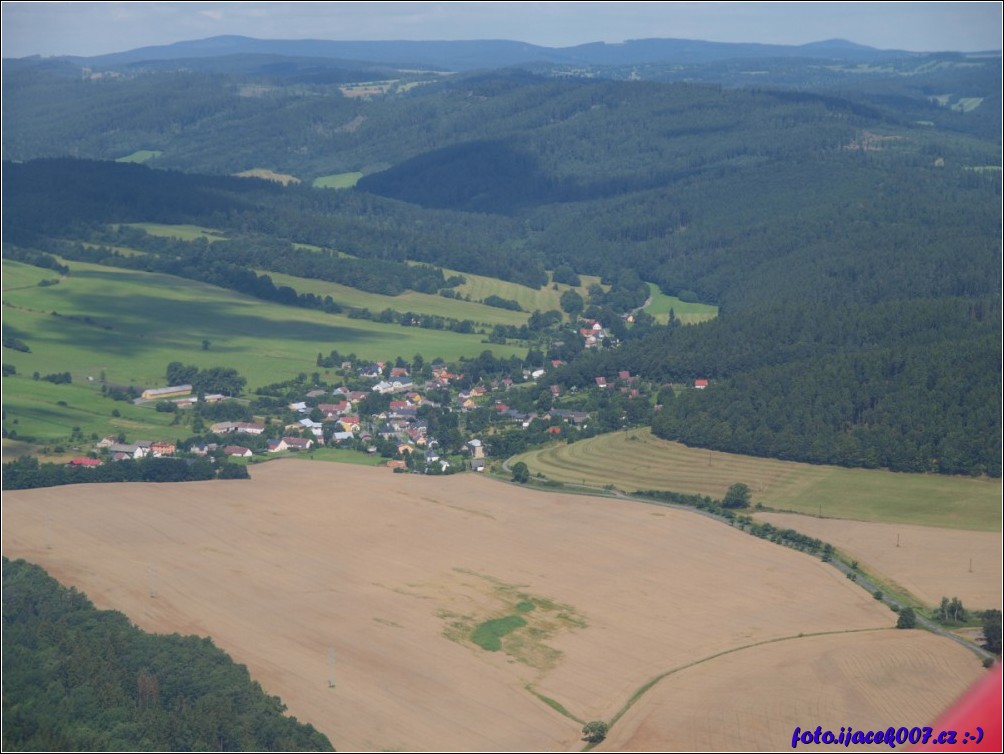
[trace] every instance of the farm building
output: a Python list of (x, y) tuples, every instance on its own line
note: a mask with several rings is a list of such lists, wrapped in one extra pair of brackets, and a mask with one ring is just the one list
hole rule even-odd
[(141, 397), (146, 400), (152, 400), (189, 395), (192, 391), (192, 386), (189, 384), (158, 388), (153, 388), (142, 391)]

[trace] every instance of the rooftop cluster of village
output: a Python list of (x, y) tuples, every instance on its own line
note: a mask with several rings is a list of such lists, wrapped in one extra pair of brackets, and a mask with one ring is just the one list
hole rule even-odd
[(253, 395), (240, 398), (200, 391), (188, 383), (144, 390), (135, 403), (175, 414), (176, 433), (189, 435), (186, 441), (128, 441), (122, 434), (101, 439), (87, 458), (76, 458), (70, 463), (86, 466), (130, 458), (185, 455), (232, 459), (252, 459), (311, 451), (324, 447), (348, 449), (382, 459), (392, 468), (444, 475), (463, 470), (484, 471), (487, 463), (551, 441), (568, 441), (648, 422), (658, 405), (660, 386), (647, 384), (624, 370), (612, 378), (596, 375), (592, 387), (566, 390), (544, 378), (563, 363), (559, 360), (543, 360), (530, 366), (520, 359), (497, 359), (489, 352), (456, 366), (415, 357), (412, 362), (371, 362), (334, 353), (317, 358), (322, 371), (258, 389)]

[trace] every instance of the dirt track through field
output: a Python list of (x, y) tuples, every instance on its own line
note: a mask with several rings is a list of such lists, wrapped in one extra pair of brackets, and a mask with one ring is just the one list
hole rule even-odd
[[(531, 492), (469, 474), (444, 479), (397, 475), (381, 469), (303, 461), (279, 461), (252, 468), (253, 480), (156, 485), (87, 485), (4, 493), (3, 554), (39, 563), (62, 582), (83, 589), (98, 607), (120, 609), (146, 630), (210, 635), (298, 717), (325, 731), (339, 750), (578, 750), (581, 725), (559, 713), (525, 688), (551, 698), (580, 719), (608, 719), (652, 676), (728, 649), (801, 633), (890, 627), (895, 616), (833, 569), (811, 558), (693, 514), (631, 502)], [(479, 623), (519, 612), (528, 624), (502, 639), (503, 651), (489, 652), (469, 642), (470, 631)], [(769, 671), (743, 681), (754, 700), (778, 685)], [(770, 704), (800, 710), (801, 691), (794, 686)], [(955, 659), (958, 650), (942, 639), (930, 652)], [(831, 694), (858, 693), (837, 676)], [(981, 670), (973, 657), (960, 673), (974, 679)], [(891, 645), (912, 641), (905, 632), (892, 632)], [(882, 683), (895, 683), (900, 669), (892, 665)], [(760, 737), (759, 746), (776, 749), (784, 743)], [(950, 701), (954, 688), (936, 696), (935, 705)], [(748, 738), (734, 739), (729, 746), (744, 747)]]
[[(891, 630), (798, 638), (732, 653), (683, 670), (664, 679), (623, 716), (599, 751), (722, 750), (789, 750), (795, 728), (814, 730), (817, 725), (838, 735), (842, 726), (866, 730), (932, 725), (945, 708), (945, 695), (961, 695), (971, 684), (979, 664), (972, 654), (927, 632)], [(805, 746), (799, 743), (798, 749), (833, 750), (833, 746)]]

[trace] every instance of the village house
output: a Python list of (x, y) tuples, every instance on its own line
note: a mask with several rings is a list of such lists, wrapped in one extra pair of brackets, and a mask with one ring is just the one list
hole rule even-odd
[(224, 447), (224, 453), (229, 457), (240, 457), (249, 458), (253, 455), (250, 449), (242, 446), (232, 445)]
[(348, 412), (351, 408), (351, 404), (347, 400), (343, 400), (334, 404), (319, 404), (318, 408), (324, 416), (330, 418), (340, 416)]
[(351, 432), (359, 432), (361, 427), (359, 416), (343, 416), (337, 423), (342, 427), (344, 431)]
[(146, 449), (136, 444), (127, 444), (115, 443), (108, 447), (108, 450), (117, 461), (123, 458), (128, 458), (139, 459), (145, 457), (147, 453)]
[(176, 451), (176, 447), (174, 443), (156, 441), (151, 443), (149, 450), (154, 457), (161, 457), (173, 455)]

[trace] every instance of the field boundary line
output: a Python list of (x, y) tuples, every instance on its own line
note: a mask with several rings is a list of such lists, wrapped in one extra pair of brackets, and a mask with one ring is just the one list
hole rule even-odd
[(665, 678), (687, 669), (719, 658), (734, 653), (769, 644), (814, 637), (869, 632), (895, 630), (888, 627), (875, 627), (873, 628), (849, 629), (806, 633), (769, 639), (724, 650), (688, 663), (675, 667), (656, 676), (638, 688), (621, 708), (613, 716), (608, 725), (610, 729), (650, 690)]

